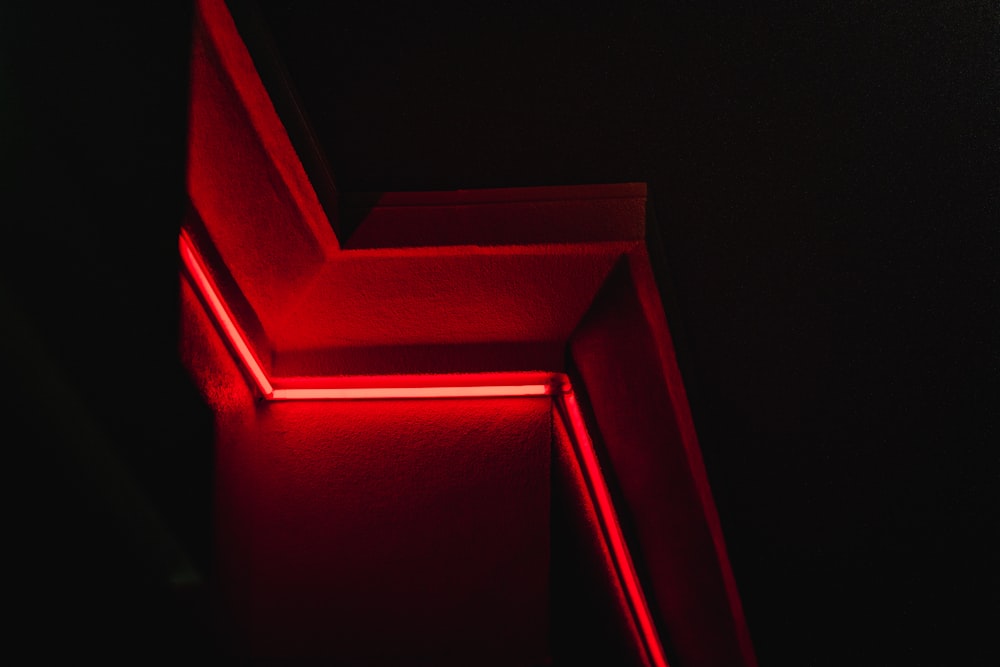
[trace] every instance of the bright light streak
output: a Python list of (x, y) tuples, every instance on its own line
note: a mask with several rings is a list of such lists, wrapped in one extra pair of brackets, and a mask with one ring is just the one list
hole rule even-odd
[[(274, 389), (270, 397), (274, 400), (337, 400), (384, 399), (449, 398), (543, 396), (552, 395), (553, 389), (551, 385), (532, 385), (452, 386), (400, 387), (298, 388)], [(446, 380), (448, 376), (442, 376), (442, 380)]]
[(667, 661), (646, 600), (639, 582), (629, 550), (625, 541), (617, 515), (588, 430), (575, 395), (571, 387), (555, 397), (557, 405), (562, 411), (575, 445), (576, 453), (593, 496), (591, 500), (597, 510), (619, 579), (630, 605), (634, 617), (644, 641), (647, 655), (655, 667), (667, 667)]
[(199, 292), (204, 299), (215, 318), (246, 369), (254, 380), (264, 397), (270, 398), (273, 392), (272, 386), (262, 367), (253, 353), (245, 337), (236, 324), (228, 309), (223, 302), (201, 259), (186, 232), (182, 230), (179, 241), (180, 254), (184, 263)]
[[(182, 259), (197, 288), (246, 370), (256, 383), (262, 395), (269, 400), (339, 400), (547, 396), (564, 389), (565, 379), (561, 374), (532, 372), (459, 375), (394, 376), (346, 378), (306, 378), (303, 384), (303, 378), (276, 378), (272, 382), (255, 356), (248, 342), (223, 301), (215, 284), (209, 276), (204, 263), (186, 232), (181, 231), (179, 246)], [(397, 381), (400, 386), (391, 386)], [(349, 385), (353, 380), (357, 386)], [(478, 380), (483, 384), (472, 384)]]

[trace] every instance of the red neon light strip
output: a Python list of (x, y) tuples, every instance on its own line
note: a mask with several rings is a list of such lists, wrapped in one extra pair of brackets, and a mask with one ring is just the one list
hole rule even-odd
[(228, 309), (223, 302), (201, 259), (186, 232), (182, 230), (179, 241), (180, 252), (182, 259), (198, 290), (206, 302), (244, 366), (254, 380), (264, 397), (269, 398), (273, 395), (273, 388), (261, 365), (253, 353), (245, 337), (236, 324)]
[(600, 467), (591, 438), (575, 395), (571, 387), (557, 396), (556, 404), (562, 411), (577, 450), (577, 455), (592, 493), (591, 501), (596, 508), (620, 581), (630, 605), (633, 616), (642, 636), (647, 657), (657, 667), (669, 667), (640, 583), (616, 513), (606, 481)]
[[(343, 386), (344, 378), (308, 378), (308, 385), (274, 388), (222, 300), (187, 234), (182, 232), (180, 239), (181, 256), (198, 289), (242, 362), (265, 398), (269, 400), (324, 400), (552, 396), (574, 442), (574, 449), (592, 495), (591, 501), (595, 506), (621, 585), (642, 638), (646, 655), (655, 667), (668, 667), (664, 652), (630, 555), (614, 506), (583, 416), (568, 377), (561, 373), (541, 374), (549, 381), (529, 384), (522, 383), (526, 377), (539, 377), (537, 373), (507, 375), (522, 382), (507, 384), (460, 384), (469, 381), (468, 376), (439, 375), (421, 378), (426, 384), (414, 387), (408, 382), (399, 382), (400, 386), (373, 386), (371, 378), (355, 380), (360, 386)], [(275, 380), (279, 383), (295, 384), (294, 379)], [(338, 386), (316, 386), (325, 380)], [(504, 374), (495, 374), (489, 377), (501, 379)], [(382, 380), (392, 383), (392, 375)]]
[[(182, 231), (179, 244), (182, 259), (195, 284), (237, 355), (265, 398), (269, 400), (337, 400), (370, 399), (549, 396), (561, 382), (557, 374), (523, 373), (494, 374), (490, 376), (493, 380), (508, 379), (510, 383), (470, 384), (467, 376), (423, 376), (421, 385), (413, 386), (413, 379), (398, 386), (384, 385), (404, 378), (385, 377), (381, 386), (372, 386), (370, 379), (357, 378), (358, 386), (345, 385), (345, 378), (309, 378), (306, 386), (287, 386), (296, 384), (296, 380), (276, 378), (273, 383), (267, 376), (245, 337), (222, 300), (217, 289), (187, 233)], [(528, 377), (541, 381), (526, 383)]]
[(357, 399), (398, 399), (431, 398), (486, 397), (549, 396), (553, 390), (551, 385), (500, 385), (498, 386), (437, 386), (415, 387), (364, 387), (342, 388), (300, 388), (274, 389), (270, 397), (273, 400), (334, 400)]

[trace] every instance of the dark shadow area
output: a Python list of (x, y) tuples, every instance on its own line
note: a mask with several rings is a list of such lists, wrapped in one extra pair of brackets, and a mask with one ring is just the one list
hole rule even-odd
[(4, 207), (4, 241), (0, 246), (3, 408), (8, 477), (5, 543), (13, 578), (8, 600), (15, 612), (7, 651), (40, 659), (72, 653), (117, 664), (148, 664), (197, 658), (212, 653), (201, 590), (211, 562), (211, 418), (180, 364), (177, 353), (178, 269), (176, 238), (184, 208), (187, 78), (192, 10), (185, 2), (158, 9), (58, 5), (54, 7), (14, 2), (0, 10), (0, 177)]
[(342, 247), (347, 245), (351, 237), (365, 220), (370, 212), (378, 203), (382, 195), (381, 191), (368, 193), (358, 192), (342, 193), (339, 202), (339, 222), (342, 235), (338, 234)]

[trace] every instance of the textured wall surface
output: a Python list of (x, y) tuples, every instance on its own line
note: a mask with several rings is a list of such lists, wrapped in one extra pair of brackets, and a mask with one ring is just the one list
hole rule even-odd
[(216, 464), (217, 608), (234, 654), (287, 659), (323, 657), (354, 664), (539, 664), (549, 655), (549, 585), (551, 402), (548, 398), (289, 402), (259, 403), (253, 399), (198, 302), (190, 292), (185, 300), (189, 362), (216, 411)]

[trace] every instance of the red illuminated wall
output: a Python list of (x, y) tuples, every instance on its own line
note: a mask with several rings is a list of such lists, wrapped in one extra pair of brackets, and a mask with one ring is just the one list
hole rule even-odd
[[(646, 248), (645, 186), (639, 184), (428, 193), (384, 193), (351, 237), (337, 238), (222, 2), (200, 1), (194, 41), (188, 184), (191, 206), (184, 233), (206, 272), (203, 284), (189, 266), (183, 273), (182, 357), (215, 415), (216, 564), (214, 577), (217, 623), (228, 652), (252, 659), (316, 658), (342, 664), (577, 664), (588, 656), (609, 655), (620, 664), (755, 665)], [(353, 400), (279, 400), (255, 378), (222, 324), (228, 317), (273, 388), (507, 383), (511, 377), (553, 377), (543, 396)], [(223, 311), (214, 312), (207, 294), (216, 292)]]
[(185, 339), (217, 417), (216, 466), (218, 589), (231, 650), (238, 655), (281, 658), (333, 656), (347, 664), (405, 663), (423, 658), (438, 664), (468, 664), (471, 655), (480, 664), (541, 664), (548, 653), (549, 496), (551, 421), (549, 398), (259, 402), (191, 290), (185, 290)]

